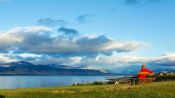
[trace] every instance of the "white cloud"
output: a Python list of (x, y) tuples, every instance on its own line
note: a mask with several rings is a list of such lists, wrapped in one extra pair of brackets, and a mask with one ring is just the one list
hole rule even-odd
[(146, 63), (147, 64), (152, 63), (153, 65), (155, 64), (163, 66), (175, 66), (175, 53), (171, 53), (169, 54), (168, 54), (156, 57), (147, 57), (135, 55), (130, 55), (126, 54), (122, 55), (114, 55), (110, 56), (102, 55), (98, 55), (97, 57), (93, 58), (81, 58), (81, 61), (80, 59), (79, 64), (91, 65), (100, 67), (102, 66), (107, 68), (122, 67), (132, 66), (144, 64)]
[(0, 49), (4, 52), (12, 51), (14, 50), (17, 52), (33, 53), (42, 54), (57, 54), (63, 56), (95, 56), (101, 53), (101, 54), (110, 55), (113, 51), (120, 52), (131, 52), (136, 50), (142, 46), (143, 45), (141, 42), (133, 41), (119, 41), (111, 39), (103, 35), (99, 36), (92, 37), (86, 36), (82, 36), (74, 37), (70, 39), (69, 37), (63, 36), (61, 34), (53, 35), (57, 32), (55, 32), (49, 28), (44, 26), (32, 26), (30, 27), (22, 27), (14, 28), (8, 31), (0, 33)]
[(29, 58), (27, 57), (36, 58), (41, 58), (43, 56), (41, 55), (28, 53), (22, 53), (20, 54), (16, 54), (14, 55), (19, 56), (23, 58)]
[(33, 38), (33, 39), (32, 38), (30, 39), (32, 43), (32, 39), (33, 40), (37, 40), (34, 37), (37, 37), (37, 35), (39, 39), (40, 38), (47, 35), (43, 35), (46, 34), (50, 35), (47, 33), (52, 31), (48, 28), (43, 26), (32, 26), (30, 27), (17, 27), (10, 30), (6, 32), (0, 32), (0, 49), (6, 51), (7, 49), (7, 51), (14, 47), (20, 48), (19, 47), (23, 42), (25, 45), (24, 41), (28, 38), (33, 36)]
[(3, 63), (16, 61), (16, 59), (11, 58), (6, 55), (7, 54), (1, 53), (0, 54), (0, 63)]
[(175, 53), (167, 53), (159, 57), (155, 58), (155, 60), (156, 62), (165, 64), (169, 63), (169, 65), (175, 66)]

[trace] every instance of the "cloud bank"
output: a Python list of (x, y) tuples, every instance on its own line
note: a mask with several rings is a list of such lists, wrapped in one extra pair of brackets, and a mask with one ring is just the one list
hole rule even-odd
[(46, 64), (50, 63), (59, 64), (65, 64), (74, 66), (83, 65), (87, 65), (92, 68), (102, 68), (106, 69), (132, 66), (136, 65), (140, 65), (144, 63), (155, 65), (175, 67), (175, 53), (168, 53), (158, 57), (147, 57), (136, 55), (132, 55), (129, 53), (135, 52), (141, 48), (146, 44), (138, 41), (127, 41), (115, 40), (104, 35), (97, 35), (99, 36), (91, 35), (83, 35), (79, 33), (76, 29), (64, 27), (61, 27), (57, 30), (53, 30), (53, 28), (46, 26), (32, 26), (30, 27), (19, 27), (13, 28), (7, 31), (0, 32), (0, 63), (8, 62), (24, 60), (39, 64)]
[(139, 48), (142, 44), (141, 42), (132, 41), (119, 41), (113, 40), (103, 35), (91, 37), (87, 36), (81, 36), (70, 39), (67, 37), (62, 35), (60, 32), (64, 32), (64, 34), (69, 35), (69, 34), (73, 35), (74, 33), (75, 35), (79, 32), (73, 29), (63, 28), (61, 28), (57, 31), (61, 31), (56, 35), (54, 35), (55, 33), (50, 28), (43, 26), (33, 26), (31, 27), (22, 27), (14, 28), (10, 30), (5, 32), (1, 32), (0, 41), (0, 48), (1, 52), (6, 52), (10, 51), (19, 52), (26, 52), (40, 54), (57, 54), (61, 56), (68, 56), (72, 55), (79, 56), (84, 56), (97, 55), (100, 53), (105, 54), (109, 54), (113, 52), (113, 51), (120, 52), (130, 52), (135, 50)]

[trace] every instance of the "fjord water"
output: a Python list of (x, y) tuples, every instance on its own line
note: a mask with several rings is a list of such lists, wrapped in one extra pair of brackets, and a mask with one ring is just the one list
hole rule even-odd
[(65, 86), (72, 85), (74, 83), (84, 83), (96, 81), (105, 81), (105, 76), (0, 76), (0, 89), (7, 89), (24, 88), (38, 88), (42, 87), (59, 86)]

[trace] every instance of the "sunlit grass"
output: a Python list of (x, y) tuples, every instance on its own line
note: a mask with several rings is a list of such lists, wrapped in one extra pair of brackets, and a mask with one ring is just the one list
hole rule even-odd
[(5, 96), (5, 98), (175, 98), (175, 81), (167, 81), (165, 82), (160, 82), (145, 84), (139, 85), (135, 85), (133, 86), (128, 84), (112, 85), (96, 85), (78, 86), (59, 87), (42, 88), (28, 89), (24, 89), (6, 90), (0, 90), (0, 94)]

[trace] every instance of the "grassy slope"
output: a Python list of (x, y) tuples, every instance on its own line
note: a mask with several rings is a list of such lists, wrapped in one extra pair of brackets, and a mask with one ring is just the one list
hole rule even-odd
[(7, 90), (0, 90), (0, 95), (4, 95), (5, 97), (6, 98), (175, 98), (175, 81), (167, 81), (165, 82), (161, 82), (146, 84), (140, 85), (136, 85), (132, 86), (128, 84), (112, 85), (96, 85), (82, 86), (78, 86), (60, 87), (43, 88), (31, 89), (25, 89)]

